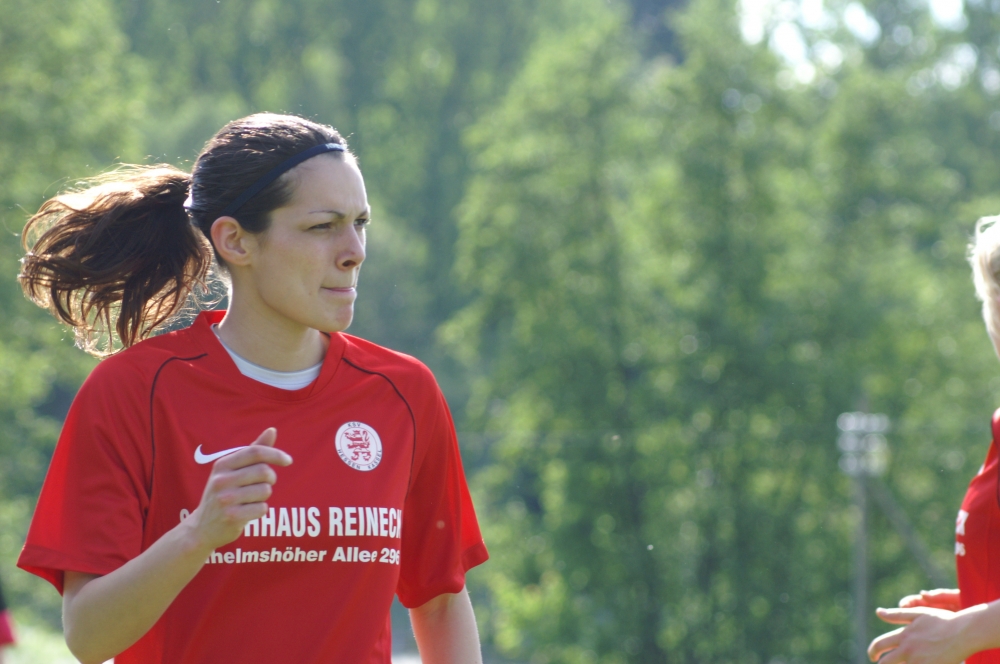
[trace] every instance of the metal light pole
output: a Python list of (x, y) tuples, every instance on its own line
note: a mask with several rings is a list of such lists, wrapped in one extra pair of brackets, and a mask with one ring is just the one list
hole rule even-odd
[(867, 624), (869, 619), (867, 602), (868, 592), (868, 561), (867, 557), (868, 521), (867, 499), (869, 478), (881, 476), (885, 472), (888, 462), (888, 446), (883, 432), (888, 430), (890, 422), (886, 415), (852, 412), (841, 414), (836, 421), (840, 432), (837, 443), (842, 453), (839, 462), (840, 469), (852, 479), (854, 498), (859, 517), (855, 541), (854, 564), (855, 568), (853, 590), (855, 614), (856, 661), (860, 664), (868, 662), (866, 651), (868, 643)]

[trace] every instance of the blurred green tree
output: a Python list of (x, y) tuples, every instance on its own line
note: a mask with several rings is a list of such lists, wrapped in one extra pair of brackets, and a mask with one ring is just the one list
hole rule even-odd
[[(499, 441), (478, 479), (498, 555), (485, 581), (497, 598), (489, 633), (506, 652), (537, 661), (837, 661), (851, 656), (850, 545), (855, 520), (834, 444), (837, 413), (862, 407), (889, 412), (898, 424), (892, 439), (899, 451), (888, 479), (948, 567), (952, 516), (977, 459), (984, 455), (995, 361), (978, 317), (962, 253), (973, 220), (994, 206), (995, 138), (984, 122), (984, 93), (970, 85), (916, 89), (912, 77), (955, 52), (953, 45), (888, 62), (880, 45), (863, 50), (849, 34), (839, 34), (849, 62), (800, 86), (765, 47), (741, 41), (731, 3), (695, 1), (676, 23), (686, 59), (680, 67), (639, 60), (620, 7), (577, 1), (576, 24), (539, 40), (498, 112), (469, 131), (478, 169), (463, 203), (458, 270), (475, 291), (471, 304), (442, 329), (442, 336), (479, 374), (469, 415)], [(926, 583), (896, 532), (876, 516), (873, 557), (877, 601), (886, 604)], [(924, 17), (919, 37), (930, 43), (934, 29)], [(944, 386), (923, 395), (922, 384)]]
[(558, 11), (524, 0), (503, 3), (382, 0), (367, 3), (302, 0), (292, 6), (271, 0), (244, 0), (222, 3), (179, 3), (162, 0), (117, 3), (123, 26), (137, 53), (148, 62), (159, 84), (153, 92), (156, 102), (142, 130), (154, 155), (170, 160), (191, 159), (203, 141), (227, 120), (255, 111), (297, 112), (342, 129), (362, 162), (375, 210), (370, 255), (354, 332), (421, 357), (430, 362), (454, 402), (464, 401), (466, 379), (434, 343), (434, 328), (464, 302), (451, 274), (456, 233), (453, 210), (463, 195), (469, 165), (460, 139), (465, 128), (489, 109), (519, 65), (538, 28), (559, 20)]
[(119, 160), (139, 157), (139, 141), (133, 128), (144, 110), (141, 63), (127, 53), (128, 44), (117, 28), (112, 6), (102, 0), (86, 0), (72, 4), (0, 0), (0, 95), (0, 209), (0, 311), (4, 312), (0, 326), (0, 553), (0, 569), (12, 606), (59, 624), (57, 599), (45, 583), (12, 569), (23, 540), (28, 517), (44, 475), (62, 416), (92, 362), (66, 341), (69, 334), (50, 317), (25, 300), (16, 281), (21, 253), (19, 232), (27, 217), (45, 198), (69, 183), (67, 175), (84, 176), (103, 170)]

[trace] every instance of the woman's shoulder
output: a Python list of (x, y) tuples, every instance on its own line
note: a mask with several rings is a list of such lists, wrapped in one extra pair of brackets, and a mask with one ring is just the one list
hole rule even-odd
[(383, 375), (394, 382), (409, 386), (426, 387), (430, 384), (436, 387), (437, 383), (430, 369), (418, 359), (410, 355), (384, 347), (367, 340), (347, 334), (341, 333), (345, 341), (344, 361), (360, 370)]
[(102, 389), (113, 388), (117, 391), (127, 391), (142, 385), (149, 385), (155, 378), (156, 374), (163, 365), (173, 359), (189, 357), (200, 352), (197, 344), (189, 332), (189, 328), (172, 331), (148, 338), (101, 360), (91, 372), (84, 384), (85, 388), (99, 385)]

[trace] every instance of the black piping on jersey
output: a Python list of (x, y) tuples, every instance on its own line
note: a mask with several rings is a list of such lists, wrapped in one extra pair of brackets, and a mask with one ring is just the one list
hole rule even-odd
[(344, 356), (343, 361), (354, 368), (364, 373), (380, 376), (387, 381), (406, 406), (410, 416), (413, 430), (413, 438), (411, 454), (411, 463), (407, 489), (407, 495), (412, 484), (413, 474), (413, 470), (415, 459), (415, 452), (417, 444), (416, 433), (417, 435), (417, 428), (415, 418), (411, 407), (407, 400), (389, 377), (382, 373), (375, 371), (362, 368), (345, 357)]
[(151, 460), (148, 490), (148, 497), (151, 501), (153, 486), (156, 454), (155, 443), (154, 410), (153, 406), (155, 391), (158, 379), (163, 369), (171, 362), (176, 360), (185, 361), (192, 361), (200, 359), (208, 355), (208, 353), (204, 353), (190, 357), (182, 357), (176, 356), (169, 358), (162, 363), (155, 373), (150, 390), (149, 409), (150, 434), (151, 452)]

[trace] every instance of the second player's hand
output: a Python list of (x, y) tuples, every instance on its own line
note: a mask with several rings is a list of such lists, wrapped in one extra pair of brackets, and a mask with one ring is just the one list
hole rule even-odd
[(292, 457), (285, 452), (274, 447), (277, 435), (276, 429), (269, 427), (251, 445), (224, 457), (215, 462), (198, 508), (183, 522), (199, 548), (210, 551), (227, 544), (238, 538), (247, 522), (267, 514), (267, 502), (278, 476), (272, 466), (286, 467), (292, 463)]
[(930, 607), (915, 607), (895, 609), (877, 609), (877, 615), (884, 621), (905, 626), (876, 638), (869, 647), (868, 654), (871, 661), (887, 664), (959, 664), (970, 654), (961, 634), (962, 622), (959, 618), (962, 614)]
[(909, 595), (901, 599), (899, 603), (899, 608), (931, 607), (956, 612), (961, 609), (960, 592), (956, 589), (937, 589), (929, 591), (921, 590), (919, 594)]

